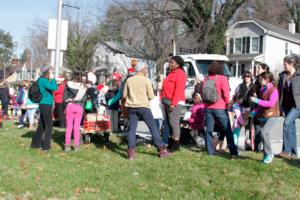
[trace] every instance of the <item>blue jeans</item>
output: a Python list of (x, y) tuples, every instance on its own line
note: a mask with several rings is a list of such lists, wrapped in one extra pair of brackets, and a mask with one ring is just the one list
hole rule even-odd
[(162, 135), (163, 137), (163, 141), (166, 145), (169, 144), (170, 130), (169, 124), (167, 119), (164, 119), (163, 122), (163, 126), (162, 124), (163, 128), (163, 132)]
[(285, 114), (285, 118), (283, 128), (283, 146), (282, 151), (297, 155), (297, 146), (296, 129), (296, 125), (295, 121), (300, 115), (300, 109), (295, 108), (289, 109), (287, 109), (283, 108), (284, 114)]
[(237, 148), (235, 144), (234, 143), (233, 134), (232, 132), (228, 114), (227, 110), (217, 109), (205, 109), (206, 129), (205, 139), (206, 145), (208, 152), (209, 155), (214, 155), (215, 150), (213, 142), (213, 138), (212, 134), (214, 128), (215, 120), (219, 120), (217, 121), (220, 122), (222, 129), (224, 129), (228, 145), (230, 152), (231, 155), (238, 155)]
[(148, 108), (129, 108), (128, 113), (129, 111), (129, 125), (128, 144), (128, 148), (135, 148), (136, 144), (136, 130), (138, 123), (138, 116), (141, 116), (145, 122), (149, 129), (152, 136), (152, 139), (155, 145), (158, 149), (161, 148), (165, 147), (165, 145), (161, 140), (158, 128), (157, 127), (154, 119), (150, 109)]

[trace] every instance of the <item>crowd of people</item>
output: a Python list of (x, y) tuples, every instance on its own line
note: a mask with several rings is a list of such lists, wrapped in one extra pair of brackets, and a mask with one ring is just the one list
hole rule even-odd
[[(138, 122), (141, 118), (149, 128), (153, 142), (156, 147), (161, 158), (168, 157), (173, 152), (180, 151), (181, 123), (181, 112), (186, 100), (185, 91), (187, 78), (184, 69), (184, 60), (179, 56), (175, 56), (170, 59), (168, 73), (164, 79), (158, 78), (155, 87), (147, 76), (147, 66), (133, 59), (127, 75), (123, 77), (117, 71), (107, 77), (103, 83), (97, 83), (97, 78), (92, 71), (85, 75), (73, 75), (70, 79), (60, 76), (55, 79), (51, 67), (45, 66), (40, 68), (41, 75), (37, 82), (41, 96), (40, 102), (36, 103), (30, 99), (28, 93), (31, 82), (23, 81), (16, 91), (5, 82), (0, 88), (0, 95), (2, 106), (2, 119), (8, 119), (8, 109), (10, 104), (12, 112), (11, 118), (18, 121), (18, 128), (23, 128), (26, 120), (30, 129), (33, 130), (34, 123), (38, 119), (38, 125), (31, 142), (31, 148), (37, 148), (47, 151), (51, 149), (51, 141), (53, 124), (65, 129), (65, 153), (73, 149), (77, 152), (80, 148), (80, 131), (85, 113), (98, 112), (103, 108), (110, 115), (111, 132), (116, 133), (120, 132), (120, 114), (124, 119), (124, 131), (128, 138), (128, 159), (132, 160), (136, 158), (136, 131)], [(208, 67), (208, 77), (196, 77), (195, 86), (193, 95), (194, 103), (189, 111), (190, 115), (185, 119), (189, 124), (190, 132), (197, 145), (200, 137), (203, 136), (208, 154), (212, 156), (224, 150), (223, 142), (226, 137), (229, 153), (234, 157), (239, 155), (238, 144), (241, 128), (248, 127), (251, 120), (255, 130), (254, 146), (256, 151), (263, 151), (263, 163), (267, 164), (272, 162), (274, 155), (271, 145), (270, 136), (279, 116), (284, 116), (283, 135), (283, 143), (282, 152), (278, 155), (287, 159), (297, 154), (296, 126), (294, 121), (300, 117), (300, 69), (298, 69), (298, 56), (290, 55), (283, 59), (284, 70), (279, 75), (279, 80), (275, 79), (267, 64), (261, 63), (256, 66), (256, 77), (249, 71), (245, 71), (242, 76), (243, 82), (236, 88), (234, 97), (230, 99), (230, 91), (228, 79), (224, 74), (222, 64), (214, 60)], [(73, 134), (74, 144), (70, 143)], [(216, 129), (218, 134), (216, 139), (215, 135)]]

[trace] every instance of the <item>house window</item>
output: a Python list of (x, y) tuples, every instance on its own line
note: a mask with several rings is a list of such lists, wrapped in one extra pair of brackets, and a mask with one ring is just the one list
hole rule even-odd
[(234, 50), (234, 38), (230, 38), (229, 49), (229, 53), (232, 54), (233, 54)]
[(241, 53), (242, 51), (242, 38), (235, 38), (235, 53)]
[(20, 79), (20, 74), (18, 70), (16, 73), (16, 81), (19, 81)]
[(243, 54), (247, 53), (246, 54), (250, 52), (250, 37), (243, 37), (243, 41), (242, 52)]
[(252, 47), (251, 45), (252, 49), (252, 53), (258, 53), (259, 51), (259, 37), (252, 37)]
[(259, 49), (259, 53), (262, 53), (263, 51), (263, 36), (260, 36), (260, 39), (259, 43), (260, 41)]
[(286, 42), (285, 45), (285, 55), (288, 55), (289, 51), (288, 50), (288, 42)]

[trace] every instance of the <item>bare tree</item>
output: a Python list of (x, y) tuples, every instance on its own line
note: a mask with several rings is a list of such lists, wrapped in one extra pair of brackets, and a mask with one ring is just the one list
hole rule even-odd
[(48, 34), (48, 24), (46, 21), (40, 20), (37, 19), (32, 26), (28, 28), (28, 30), (29, 34), (27, 38), (28, 42), (28, 48), (31, 49), (33, 66), (39, 66), (47, 64), (49, 64), (50, 59), (50, 55), (48, 49), (47, 50)]
[(248, 0), (239, 10), (237, 15), (236, 20), (259, 19), (278, 26), (283, 28), (287, 28), (287, 24), (290, 17), (288, 9), (286, 5), (287, 1), (285, 0)]
[(294, 21), (296, 25), (296, 32), (299, 33), (300, 33), (300, 1), (298, 0), (286, 0), (286, 6), (288, 9), (291, 19), (294, 20)]

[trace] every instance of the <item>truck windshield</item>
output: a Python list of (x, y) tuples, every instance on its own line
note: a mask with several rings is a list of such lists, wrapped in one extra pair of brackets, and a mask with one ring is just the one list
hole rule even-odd
[[(197, 60), (196, 63), (199, 73), (205, 75), (203, 76), (207, 76), (208, 74), (208, 68), (209, 64), (213, 61), (211, 60)], [(228, 67), (228, 64), (227, 63), (223, 61), (218, 61), (221, 63), (222, 63), (225, 77), (226, 76), (231, 77), (233, 76)]]

